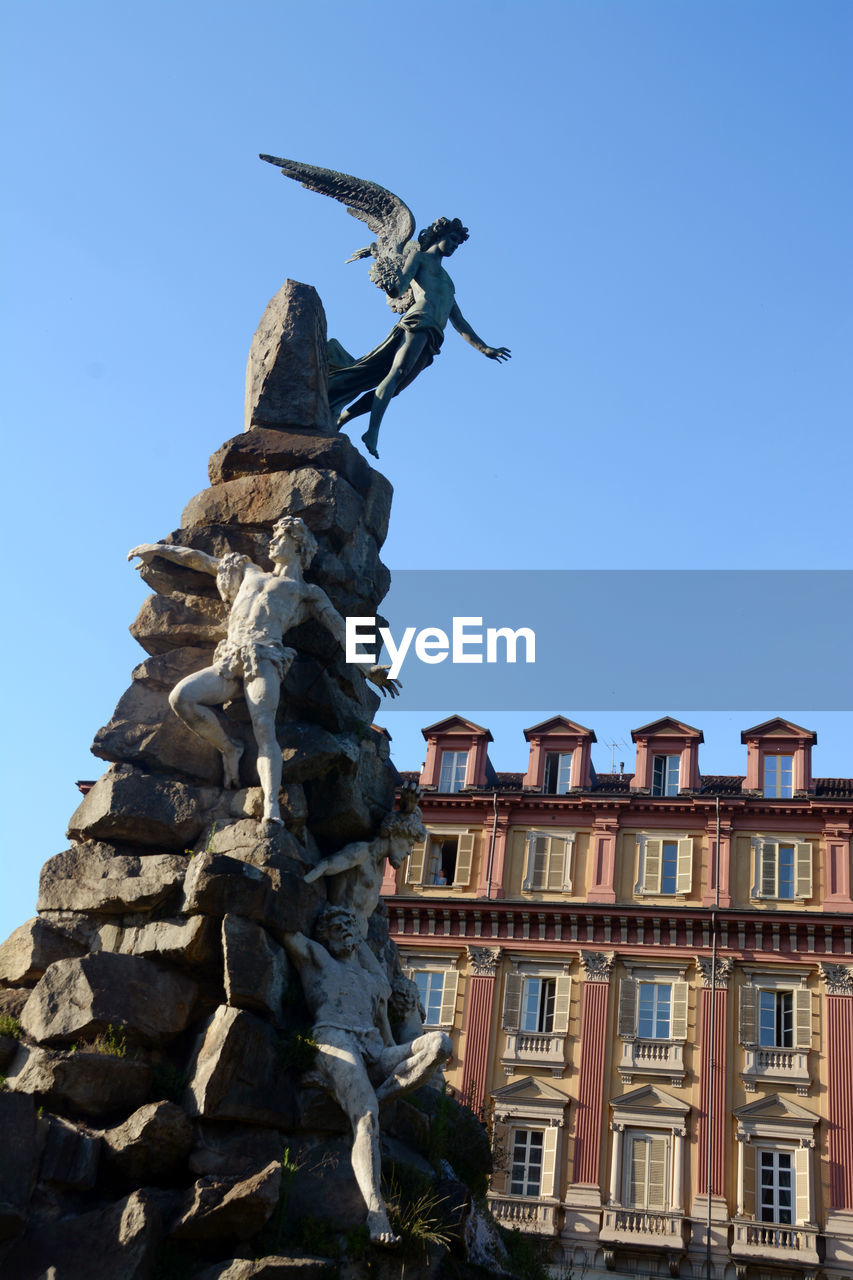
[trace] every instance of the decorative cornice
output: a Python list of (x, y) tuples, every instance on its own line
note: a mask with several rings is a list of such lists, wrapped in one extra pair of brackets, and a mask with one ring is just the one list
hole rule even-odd
[(834, 963), (821, 963), (821, 967), (827, 987), (827, 994), (839, 996), (853, 996), (853, 969), (845, 965)]
[(609, 982), (611, 973), (615, 960), (615, 952), (606, 953), (581, 950), (581, 962), (585, 973), (585, 977), (588, 982), (594, 982), (605, 983)]
[(730, 958), (718, 958), (714, 961), (711, 957), (701, 956), (696, 956), (696, 963), (700, 971), (703, 988), (726, 988), (732, 973), (733, 963)]
[(500, 947), (495, 948), (468, 946), (467, 950), (468, 956), (473, 968), (473, 975), (495, 977), (497, 968), (502, 952)]

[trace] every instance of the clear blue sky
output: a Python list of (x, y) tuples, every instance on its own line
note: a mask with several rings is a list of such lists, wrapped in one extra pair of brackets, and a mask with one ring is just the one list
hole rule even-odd
[[(392, 407), (383, 430), (382, 465), (397, 490), (385, 558), (391, 568), (843, 568), (851, 565), (850, 78), (853, 8), (842, 0), (639, 0), (402, 4), (228, 2), (6, 3), (2, 35), (4, 503), (4, 830), (0, 938), (33, 913), (39, 866), (63, 846), (76, 780), (102, 771), (87, 749), (144, 654), (126, 633), (145, 593), (124, 558), (129, 547), (175, 529), (185, 502), (206, 484), (206, 457), (241, 428), (245, 354), (264, 305), (287, 275), (317, 285), (333, 334), (351, 351), (366, 351), (388, 331), (390, 315), (360, 264), (343, 266), (364, 232), (332, 202), (302, 190), (256, 158), (264, 150), (368, 176), (399, 192), (422, 224), (443, 213), (464, 218), (472, 237), (452, 262), (460, 308), (487, 342), (513, 348), (509, 366), (486, 361), (450, 333), (438, 363)], [(706, 730), (705, 771), (742, 771), (739, 730), (784, 706), (689, 718)], [(820, 732), (816, 772), (852, 775), (851, 716), (794, 716)], [(521, 727), (567, 705), (491, 718), (497, 768), (524, 768)], [(423, 759), (419, 723), (402, 709), (387, 716), (401, 769)], [(605, 742), (671, 707), (651, 707), (647, 716), (581, 716)], [(750, 647), (785, 618), (732, 618)]]

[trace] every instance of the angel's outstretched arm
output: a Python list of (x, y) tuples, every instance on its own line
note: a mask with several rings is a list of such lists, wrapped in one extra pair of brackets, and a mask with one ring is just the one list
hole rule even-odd
[(462, 314), (457, 304), (453, 304), (449, 317), (450, 322), (464, 340), (487, 357), (501, 362), (510, 359), (510, 350), (504, 347), (494, 348), (485, 343), (473, 330)]

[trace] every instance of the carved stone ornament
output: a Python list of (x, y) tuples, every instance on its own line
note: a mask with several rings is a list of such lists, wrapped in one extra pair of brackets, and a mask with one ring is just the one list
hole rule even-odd
[(475, 976), (482, 976), (495, 977), (498, 963), (502, 953), (501, 948), (494, 948), (467, 946), (467, 952)]
[(581, 951), (581, 960), (587, 981), (608, 983), (615, 960), (615, 953), (606, 953), (586, 951)]
[(697, 956), (696, 962), (701, 974), (703, 988), (722, 988), (727, 987), (733, 968), (733, 961), (729, 958), (717, 958), (715, 962), (711, 957)]
[(853, 996), (853, 970), (846, 965), (823, 963), (821, 967), (827, 987), (827, 995)]

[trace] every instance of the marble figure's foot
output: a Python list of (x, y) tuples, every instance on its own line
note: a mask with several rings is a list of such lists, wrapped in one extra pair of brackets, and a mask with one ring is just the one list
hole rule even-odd
[(228, 750), (222, 752), (224, 767), (224, 788), (229, 789), (240, 789), (239, 766), (243, 751), (242, 745), (230, 742)]
[(371, 1242), (387, 1247), (395, 1247), (400, 1243), (401, 1237), (393, 1233), (385, 1209), (368, 1211), (366, 1221)]
[(363, 442), (369, 453), (377, 459), (379, 459), (377, 446), (378, 442), (378, 436), (373, 434), (369, 430), (361, 436)]

